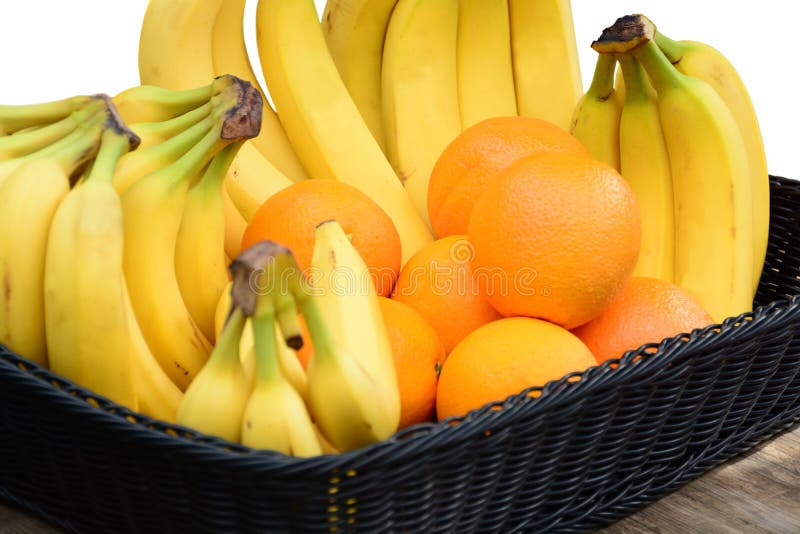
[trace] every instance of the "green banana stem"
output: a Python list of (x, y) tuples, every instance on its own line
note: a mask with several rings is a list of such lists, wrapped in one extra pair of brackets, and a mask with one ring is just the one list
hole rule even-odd
[(151, 85), (142, 85), (129, 88), (112, 98), (115, 103), (123, 108), (126, 102), (151, 102), (158, 105), (165, 114), (175, 117), (199, 106), (206, 102), (220, 90), (214, 83), (208, 85), (192, 89), (176, 91)]
[(7, 134), (33, 126), (52, 123), (65, 118), (71, 113), (83, 107), (90, 101), (98, 98), (98, 95), (87, 96), (80, 95), (60, 100), (42, 103), (22, 105), (0, 105), (0, 130)]
[(659, 48), (654, 41), (650, 40), (632, 51), (633, 55), (644, 68), (657, 92), (660, 93), (671, 87), (675, 87), (679, 86), (683, 83), (685, 76), (678, 71), (672, 64), (667, 57)]
[(280, 379), (281, 375), (277, 351), (277, 337), (275, 333), (275, 311), (271, 294), (258, 296), (256, 312), (251, 321), (253, 332), (256, 363), (257, 380), (262, 383), (271, 382)]
[(245, 141), (238, 141), (230, 144), (221, 149), (212, 159), (208, 165), (196, 187), (207, 188), (211, 193), (218, 194), (226, 176), (229, 168)]
[(680, 62), (684, 55), (691, 46), (682, 42), (673, 40), (658, 31), (654, 34), (654, 39), (657, 45), (666, 56), (672, 64), (676, 64)]
[(102, 133), (99, 143), (99, 150), (91, 169), (85, 180), (86, 182), (95, 181), (106, 181), (112, 183), (114, 172), (120, 158), (130, 150), (132, 143), (129, 134), (115, 127), (110, 127), (106, 126)]
[(219, 338), (209, 358), (207, 365), (212, 365), (222, 367), (238, 364), (239, 356), (238, 346), (245, 326), (246, 318), (242, 311), (238, 306), (232, 305), (226, 321)]
[(605, 100), (610, 96), (614, 89), (614, 77), (617, 60), (614, 54), (599, 54), (597, 60), (592, 81), (586, 94), (598, 100)]
[(641, 64), (632, 56), (625, 54), (619, 56), (618, 60), (622, 71), (626, 90), (626, 100), (646, 99), (650, 83), (648, 79), (647, 74)]
[(148, 133), (158, 135), (166, 139), (170, 139), (180, 134), (196, 124), (211, 113), (212, 105), (210, 101), (192, 110), (165, 121), (158, 122), (140, 123), (130, 125), (131, 130), (141, 136)]
[(314, 357), (323, 360), (333, 357), (334, 353), (334, 342), (327, 324), (313, 294), (307, 290), (303, 290), (295, 295), (296, 301), (306, 323), (314, 350)]

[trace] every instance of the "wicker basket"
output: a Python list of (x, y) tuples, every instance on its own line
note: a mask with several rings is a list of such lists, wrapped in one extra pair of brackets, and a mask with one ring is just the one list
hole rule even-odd
[(800, 182), (772, 177), (772, 219), (768, 256), (754, 311), (718, 325), (629, 352), (624, 357), (477, 410), (455, 424), (423, 424), (401, 431), (392, 439), (352, 453), (301, 460), (267, 452), (254, 451), (151, 420), (108, 402), (0, 348), (0, 495), (62, 527), (83, 532), (362, 531), (366, 532), (583, 531), (603, 526), (646, 505), (733, 456), (792, 425), (800, 415)]

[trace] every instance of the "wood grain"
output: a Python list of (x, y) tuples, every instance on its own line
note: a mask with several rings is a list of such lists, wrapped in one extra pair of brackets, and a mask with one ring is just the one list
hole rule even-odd
[[(604, 534), (646, 534), (678, 532), (710, 532), (722, 534), (754, 533), (783, 534), (800, 534), (800, 425), (790, 431), (772, 439), (746, 454), (728, 462), (644, 509), (600, 531)], [(0, 534), (47, 534), (60, 532), (54, 527), (7, 503), (0, 501)]]

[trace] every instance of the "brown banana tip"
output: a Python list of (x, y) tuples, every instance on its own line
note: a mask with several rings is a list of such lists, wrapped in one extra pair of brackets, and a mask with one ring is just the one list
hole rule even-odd
[(301, 335), (295, 335), (285, 339), (287, 346), (294, 350), (299, 350), (303, 347), (304, 343), (303, 339)]
[(258, 295), (258, 285), (254, 278), (265, 270), (270, 262), (274, 261), (276, 256), (287, 253), (291, 254), (288, 249), (272, 241), (265, 240), (256, 243), (241, 253), (229, 265), (232, 281), (231, 295), (233, 303), (241, 308), (245, 316), (251, 316), (255, 314)]
[(231, 76), (235, 83), (237, 90), (237, 104), (226, 113), (223, 124), (221, 138), (227, 140), (249, 139), (255, 137), (260, 133), (263, 107), (263, 98), (260, 92), (249, 82), (234, 76)]
[(141, 138), (129, 128), (122, 118), (112, 99), (109, 95), (101, 93), (93, 96), (100, 99), (105, 102), (108, 113), (108, 117), (105, 124), (107, 128), (112, 129), (116, 132), (127, 137), (129, 141), (129, 148), (131, 151), (137, 149), (141, 142)]
[(599, 38), (592, 43), (592, 48), (599, 53), (625, 53), (630, 51), (642, 44), (653, 39), (655, 34), (655, 26), (648, 18), (640, 14), (619, 17), (612, 26), (605, 28)]

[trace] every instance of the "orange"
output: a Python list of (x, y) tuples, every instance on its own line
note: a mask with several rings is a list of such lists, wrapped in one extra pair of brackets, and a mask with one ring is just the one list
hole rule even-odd
[(328, 220), (337, 220), (348, 234), (352, 234), (352, 243), (364, 260), (375, 283), (377, 292), (384, 296), (390, 293), (400, 268), (401, 256), (400, 238), (394, 224), (382, 208), (356, 188), (334, 180), (326, 179), (312, 179), (296, 183), (270, 197), (258, 210), (244, 232), (242, 243), (242, 250), (261, 240), (271, 240), (289, 248), (293, 253), (301, 269), (308, 269), (311, 263), (316, 225)]
[(639, 254), (641, 228), (639, 212), (633, 192), (619, 173), (601, 162), (568, 154), (545, 154), (518, 160), (491, 182), (475, 204), (469, 224), (468, 237), (476, 250), (472, 265), (476, 278), (491, 304), (504, 316), (526, 316), (545, 319), (570, 329), (590, 321), (606, 308), (631, 274)]
[(596, 318), (572, 331), (591, 349), (599, 363), (609, 359), (621, 357), (627, 350), (635, 349), (646, 343), (654, 342), (712, 324), (714, 319), (686, 291), (669, 282), (653, 278), (633, 277), (626, 284), (610, 305)]
[(515, 317), (503, 319), (484, 325), (467, 336), (450, 354), (445, 362), (440, 375), (437, 396), (437, 415), (439, 420), (452, 416), (462, 415), (489, 402), (502, 400), (532, 386), (542, 386), (552, 380), (556, 380), (569, 373), (584, 370), (596, 364), (593, 354), (581, 341), (567, 330), (548, 322), (531, 318)]
[(441, 239), (427, 245), (410, 258), (401, 271), (391, 298), (407, 304), (422, 315), (433, 327), (448, 352), (469, 333), (485, 323), (498, 319), (500, 315), (491, 307), (474, 280), (470, 263), (472, 247), (462, 234)]
[(445, 358), (445, 350), (435, 331), (419, 313), (405, 304), (385, 298), (380, 298), (380, 305), (392, 349), (400, 394), (401, 404), (401, 416), (399, 429), (418, 423), (434, 420), (435, 401), (439, 369)]
[(544, 153), (568, 153), (578, 156), (589, 157), (589, 153), (579, 141), (562, 129), (552, 123), (535, 118), (514, 116), (487, 119), (466, 129), (447, 146), (437, 161), (431, 175), (428, 192), (428, 212), (434, 232), (439, 237), (466, 233), (473, 204), (488, 183), (510, 164), (523, 157)]

